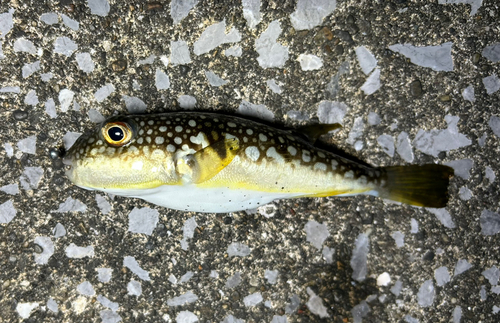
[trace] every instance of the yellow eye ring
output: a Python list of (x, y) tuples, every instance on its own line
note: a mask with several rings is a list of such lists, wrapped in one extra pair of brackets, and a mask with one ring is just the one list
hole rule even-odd
[(103, 136), (107, 143), (113, 146), (120, 147), (125, 145), (129, 143), (132, 138), (133, 132), (131, 127), (127, 123), (123, 122), (110, 122), (103, 126), (101, 130)]

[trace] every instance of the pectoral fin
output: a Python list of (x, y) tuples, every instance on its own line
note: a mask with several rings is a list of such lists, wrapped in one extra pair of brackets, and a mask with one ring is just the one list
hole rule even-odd
[(198, 184), (208, 180), (212, 178), (228, 165), (229, 165), (236, 155), (240, 147), (238, 138), (228, 136), (223, 140), (221, 140), (200, 150), (193, 154), (191, 158), (194, 162), (195, 171), (193, 175), (193, 183)]

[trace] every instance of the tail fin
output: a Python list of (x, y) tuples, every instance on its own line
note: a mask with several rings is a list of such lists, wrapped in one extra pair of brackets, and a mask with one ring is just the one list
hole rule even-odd
[(448, 187), (450, 177), (454, 175), (454, 170), (450, 167), (442, 165), (430, 164), (419, 166), (420, 165), (384, 167), (380, 168), (382, 172), (382, 178), (386, 177), (386, 183), (378, 190), (380, 197), (389, 199), (395, 201), (417, 206), (440, 208), (445, 207), (448, 201)]

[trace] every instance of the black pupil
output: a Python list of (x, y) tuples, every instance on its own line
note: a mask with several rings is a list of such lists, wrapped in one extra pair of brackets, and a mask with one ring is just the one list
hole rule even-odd
[(112, 128), (108, 129), (108, 134), (111, 140), (116, 141), (116, 142), (121, 141), (124, 137), (125, 135), (123, 131), (120, 127), (110, 127)]

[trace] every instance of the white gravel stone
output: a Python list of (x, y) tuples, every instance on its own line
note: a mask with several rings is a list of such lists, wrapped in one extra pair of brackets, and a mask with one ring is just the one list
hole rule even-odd
[(25, 78), (26, 78), (37, 72), (41, 69), (40, 65), (40, 61), (36, 61), (35, 63), (29, 64), (24, 65), (22, 69), (22, 77)]
[(95, 64), (92, 59), (90, 53), (85, 52), (83, 53), (77, 53), (75, 56), (79, 69), (88, 74), (89, 73), (93, 72), (95, 68)]
[(110, 5), (108, 1), (109, 0), (87, 0), (87, 4), (91, 10), (91, 14), (96, 15), (103, 17), (107, 16), (110, 10)]
[(52, 229), (52, 234), (53, 234), (55, 239), (60, 238), (66, 235), (66, 233), (67, 233), (65, 228), (61, 223), (57, 223), (53, 230)]
[(180, 95), (178, 99), (179, 106), (183, 109), (189, 109), (187, 110), (193, 109), (196, 107), (197, 101), (195, 97), (188, 95)]
[(377, 142), (384, 152), (391, 157), (393, 157), (395, 149), (394, 144), (394, 139), (391, 135), (383, 134), (384, 135), (380, 135), (377, 139)]
[(198, 296), (194, 294), (190, 291), (189, 291), (184, 294), (180, 295), (180, 296), (169, 299), (167, 299), (167, 305), (170, 306), (180, 306), (196, 302), (198, 300)]
[(334, 101), (328, 101), (324, 100), (319, 103), (317, 111), (317, 115), (320, 123), (325, 124), (332, 124), (336, 123), (343, 124), (343, 120), (349, 108), (345, 103)]
[(482, 81), (488, 95), (491, 95), (498, 91), (500, 88), (500, 80), (494, 73), (493, 75), (483, 78)]
[(30, 54), (35, 55), (37, 54), (37, 50), (33, 43), (31, 41), (24, 38), (18, 38), (14, 43), (14, 47), (13, 45), (14, 52), (25, 52)]
[(99, 281), (105, 283), (109, 282), (111, 280), (112, 276), (112, 268), (96, 268), (97, 273), (98, 272), (97, 276)]
[(42, 248), (42, 253), (33, 253), (34, 257), (35, 263), (40, 265), (47, 264), (49, 259), (54, 253), (55, 247), (54, 249), (54, 244), (51, 239), (50, 237), (43, 236), (39, 236), (34, 239), (34, 243), (38, 245)]
[(391, 236), (395, 241), (397, 248), (402, 248), (404, 245), (404, 240), (405, 236), (402, 232), (398, 231), (396, 231), (392, 233)]
[(460, 117), (448, 115), (444, 118), (448, 124), (448, 128), (443, 130), (434, 129), (429, 131), (419, 130), (413, 142), (414, 147), (424, 153), (437, 157), (440, 152), (445, 151), (449, 151), (463, 147), (468, 146), (472, 143), (465, 135), (459, 133), (457, 125)]
[(141, 233), (148, 235), (151, 235), (157, 224), (159, 220), (159, 213), (156, 209), (152, 209), (148, 207), (143, 208), (139, 208), (135, 207), (129, 214), (128, 232)]
[(95, 291), (92, 285), (89, 281), (85, 281), (83, 282), (77, 286), (77, 291), (81, 294), (87, 296), (95, 296)]
[(160, 69), (156, 69), (155, 78), (155, 83), (157, 90), (165, 90), (170, 88), (170, 80), (168, 75), (161, 70)]
[(377, 277), (377, 286), (388, 286), (391, 281), (390, 274), (386, 272), (385, 272), (381, 274)]
[(451, 279), (447, 267), (443, 266), (438, 268), (434, 271), (434, 277), (436, 281), (437, 286), (439, 286), (441, 287), (448, 283)]
[(142, 293), (142, 287), (140, 282), (133, 280), (131, 280), (127, 285), (127, 289), (128, 295), (136, 296), (140, 296)]
[(229, 257), (236, 257), (234, 256), (243, 257), (247, 256), (251, 253), (251, 249), (246, 245), (242, 243), (234, 242), (228, 246), (227, 251)]
[(261, 293), (257, 292), (247, 296), (243, 299), (244, 305), (247, 307), (251, 307), (255, 306), (259, 304), (263, 301), (263, 297), (262, 297)]
[(426, 208), (429, 212), (433, 213), (440, 222), (446, 227), (450, 229), (454, 229), (456, 226), (449, 212), (444, 208)]
[(188, 15), (190, 11), (199, 1), (200, 0), (172, 0), (170, 4), (170, 14), (174, 22), (174, 24), (177, 24)]
[(476, 102), (475, 101), (475, 94), (474, 87), (471, 85), (470, 85), (462, 91), (462, 97), (466, 100), (472, 103)]
[(78, 50), (78, 45), (73, 41), (69, 38), (64, 36), (63, 37), (59, 37), (55, 40), (54, 45), (54, 52), (68, 57), (72, 55), (74, 51)]
[(435, 289), (432, 280), (426, 280), (421, 286), (417, 294), (418, 304), (422, 307), (428, 307), (432, 305), (434, 301), (435, 293)]
[(276, 284), (279, 275), (279, 271), (277, 270), (265, 270), (264, 276), (268, 283), (271, 284)]
[(300, 64), (302, 70), (305, 71), (317, 70), (321, 68), (323, 66), (323, 62), (321, 58), (315, 55), (307, 54), (300, 54), (297, 60)]
[(68, 197), (64, 202), (60, 204), (58, 210), (52, 211), (53, 212), (59, 213), (70, 212), (85, 212), (87, 207), (80, 201), (79, 200)]
[(195, 55), (201, 55), (209, 52), (221, 45), (227, 43), (232, 43), (241, 41), (241, 36), (239, 32), (233, 27), (226, 35), (226, 24), (225, 20), (220, 22), (207, 27), (203, 32), (198, 40), (194, 43), (193, 47), (193, 51)]
[(135, 258), (130, 256), (126, 256), (125, 258), (124, 256), (123, 266), (127, 267), (129, 269), (141, 279), (146, 281), (150, 281), (149, 272), (141, 268)]
[(315, 221), (308, 221), (306, 224), (304, 229), (306, 233), (306, 240), (319, 250), (322, 250), (322, 245), (326, 239), (330, 236), (327, 225), (325, 223), (321, 224)]
[(486, 58), (495, 63), (500, 61), (500, 43), (496, 43), (494, 44), (493, 44), (484, 48), (482, 52), (482, 56)]
[(59, 100), (61, 107), (61, 111), (64, 112), (68, 111), (68, 110), (72, 103), (74, 98), (75, 93), (72, 91), (68, 89), (63, 89), (59, 92), (58, 99)]
[(455, 266), (454, 272), (454, 276), (457, 276), (472, 268), (472, 266), (468, 261), (464, 259), (459, 259), (461, 260), (458, 260)]
[(176, 317), (176, 323), (191, 323), (198, 322), (198, 317), (193, 313), (189, 311), (180, 311)]
[(40, 16), (40, 20), (45, 23), (49, 25), (55, 24), (59, 22), (59, 17), (57, 13), (53, 12), (48, 12), (50, 13), (44, 13)]
[(75, 20), (72, 19), (64, 14), (61, 14), (61, 17), (63, 21), (64, 25), (71, 29), (75, 31), (78, 31), (79, 29), (79, 22)]
[(360, 233), (355, 241), (355, 246), (354, 246), (350, 262), (351, 268), (353, 269), (352, 278), (357, 281), (360, 282), (365, 280), (367, 273), (367, 258), (370, 246), (369, 238), (366, 234)]
[(474, 16), (477, 12), (477, 11), (481, 6), (483, 2), (483, 0), (438, 0), (438, 4), (469, 4), (471, 5), (471, 9), (470, 16)]
[(460, 159), (462, 160), (457, 160), (444, 163), (444, 164), (453, 168), (454, 170), (454, 174), (466, 180), (470, 179), (470, 171), (475, 163), (470, 159)]
[(411, 60), (411, 62), (417, 65), (430, 68), (436, 71), (453, 71), (453, 61), (451, 51), (453, 43), (450, 42), (435, 46), (427, 46), (419, 47), (408, 44), (397, 44), (389, 46), (390, 50), (397, 52), (405, 56)]
[(107, 83), (109, 84), (107, 84), (103, 86), (94, 93), (94, 97), (97, 102), (102, 102), (115, 91), (115, 87), (111, 84)]
[(497, 213), (489, 210), (488, 209), (484, 209), (481, 214), (480, 219), (481, 233), (484, 235), (494, 235), (500, 232), (500, 214)]
[(211, 71), (205, 71), (205, 75), (210, 85), (218, 87), (224, 85), (228, 83), (228, 81), (224, 80), (213, 72)]
[(19, 192), (19, 185), (17, 184), (7, 184), (9, 185), (5, 185), (1, 187), (0, 186), (0, 191), (1, 191), (7, 194), (12, 195), (17, 195)]
[(374, 55), (364, 46), (360, 46), (355, 49), (355, 50), (358, 62), (364, 74), (367, 75), (376, 67), (378, 62)]
[(243, 16), (246, 21), (247, 25), (249, 29), (255, 29), (255, 28), (261, 21), (261, 14), (260, 12), (261, 0), (242, 0), (243, 12)]
[(76, 258), (78, 259), (86, 257), (94, 257), (94, 248), (91, 246), (84, 247), (80, 247), (76, 245), (72, 242), (65, 250), (66, 256), (69, 258)]
[(380, 76), (380, 69), (376, 68), (369, 76), (361, 87), (360, 89), (366, 94), (364, 95), (370, 95), (374, 93), (381, 87)]
[(173, 66), (190, 64), (191, 62), (190, 54), (189, 49), (187, 42), (181, 40), (179, 41), (171, 41), (170, 44), (171, 55), (170, 56), (170, 62), (171, 62)]
[(326, 318), (331, 316), (327, 313), (327, 308), (324, 306), (323, 301), (320, 297), (315, 294), (313, 290), (309, 287), (307, 287), (306, 291), (310, 297), (306, 305), (308, 308), (313, 314), (317, 315), (321, 318)]
[(268, 27), (255, 42), (255, 48), (259, 56), (257, 60), (259, 64), (262, 68), (272, 68), (283, 67), (289, 56), (289, 51), (287, 46), (284, 46), (277, 42), (277, 38), (278, 38), (282, 31), (279, 22), (276, 20), (270, 23)]
[(31, 303), (25, 303), (19, 302), (21, 303), (17, 303), (16, 310), (21, 318), (24, 319), (28, 319), (30, 316), (33, 310), (34, 310), (39, 307), (39, 303), (35, 302)]
[(36, 137), (37, 136), (33, 135), (21, 140), (17, 143), (17, 148), (24, 153), (31, 154), (36, 154)]
[(24, 102), (26, 104), (32, 106), (36, 106), (39, 102), (39, 100), (35, 90), (30, 90), (25, 97)]
[(45, 111), (49, 116), (52, 119), (57, 117), (57, 114), (55, 102), (53, 99), (54, 98), (49, 98), (45, 103)]
[(295, 30), (300, 30), (311, 29), (321, 24), (324, 18), (331, 14), (335, 10), (336, 6), (336, 0), (317, 0), (313, 1), (307, 0), (298, 0), (295, 11), (290, 15), (290, 21)]
[(241, 57), (242, 55), (242, 49), (239, 45), (235, 45), (225, 50), (224, 54), (228, 57), (232, 56), (237, 57)]

